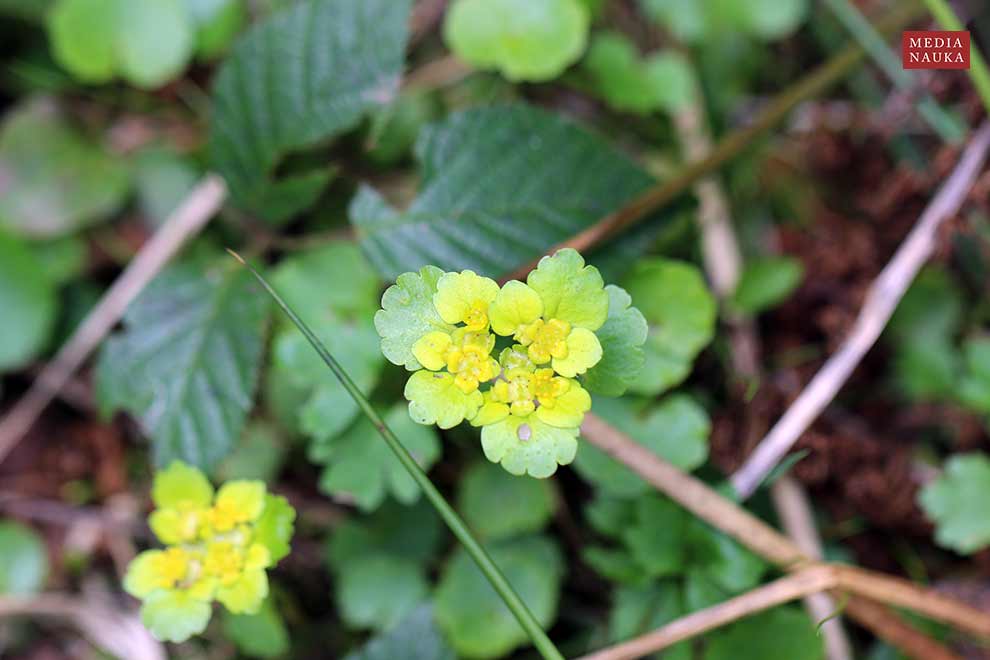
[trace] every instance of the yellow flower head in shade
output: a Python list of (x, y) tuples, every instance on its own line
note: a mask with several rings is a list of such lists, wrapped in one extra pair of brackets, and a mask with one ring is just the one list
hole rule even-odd
[(155, 475), (151, 496), (158, 508), (149, 516), (150, 526), (167, 548), (143, 551), (130, 564), (124, 580), (125, 591), (142, 600), (142, 620), (156, 638), (175, 642), (182, 641), (204, 630), (211, 616), (211, 602), (217, 600), (233, 613), (255, 613), (268, 595), (267, 570), (288, 553), (295, 512), (285, 499), (268, 493), (263, 482), (243, 480), (228, 482), (215, 493), (207, 478), (197, 469), (177, 461)]
[[(575, 251), (567, 248), (541, 260), (524, 282), (512, 280), (500, 288), (496, 282), (468, 270), (446, 273), (430, 265), (415, 273), (404, 273), (385, 293), (374, 323), (382, 339), (382, 351), (389, 360), (413, 371), (404, 390), (412, 420), (449, 429), (465, 421), (482, 428), (482, 444), (487, 457), (514, 473), (545, 477), (574, 458), (578, 429), (592, 402), (584, 383), (614, 395), (622, 393), (644, 362), (641, 347), (647, 335), (646, 320), (630, 305), (629, 295), (616, 286), (606, 290), (600, 274)], [(605, 352), (598, 331), (620, 354), (609, 363), (602, 362)], [(606, 326), (613, 297), (617, 304), (614, 326)]]

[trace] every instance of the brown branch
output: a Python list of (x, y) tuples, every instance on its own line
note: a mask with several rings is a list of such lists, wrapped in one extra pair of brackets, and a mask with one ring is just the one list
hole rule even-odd
[(144, 246), (84, 320), (51, 362), (46, 365), (28, 391), (0, 421), (0, 463), (3, 460), (51, 401), (119, 320), (128, 306), (191, 236), (195, 236), (222, 205), (227, 195), (226, 185), (218, 175), (208, 175), (190, 192), (182, 203)]
[(729, 623), (781, 604), (834, 587), (837, 582), (835, 573), (830, 566), (814, 566), (782, 578), (719, 604), (682, 617), (651, 632), (631, 640), (582, 657), (578, 660), (626, 660), (645, 656)]
[[(636, 224), (648, 215), (676, 199), (702, 178), (739, 155), (757, 138), (782, 121), (800, 103), (821, 93), (844, 78), (863, 60), (865, 53), (859, 45), (852, 44), (825, 63), (774, 98), (749, 124), (725, 137), (708, 156), (686, 166), (671, 178), (649, 189), (618, 210), (605, 216), (581, 232), (550, 249), (549, 252), (568, 247), (584, 252)], [(901, 29), (922, 13), (915, 2), (900, 4), (877, 23), (877, 29), (883, 33), (892, 33)], [(536, 266), (538, 258), (505, 276), (501, 280), (522, 279)]]
[(889, 609), (879, 604), (862, 598), (851, 598), (846, 604), (845, 613), (879, 637), (917, 660), (960, 660), (960, 657), (947, 649), (941, 644), (898, 619), (889, 617)]
[(871, 286), (855, 323), (838, 351), (830, 357), (806, 387), (731, 479), (735, 491), (744, 499), (750, 496), (834, 397), (881, 334), (898, 303), (922, 266), (934, 250), (937, 230), (942, 222), (956, 213), (973, 185), (990, 148), (990, 123), (986, 123), (974, 134), (952, 174), (927, 207), (908, 236)]

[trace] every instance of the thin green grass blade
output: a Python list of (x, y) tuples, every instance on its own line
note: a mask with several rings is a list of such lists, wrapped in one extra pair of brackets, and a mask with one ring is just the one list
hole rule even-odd
[(460, 517), (441, 494), (349, 376), (318, 338), (287, 304), (257, 270), (232, 250), (227, 251), (250, 271), (307, 339), (378, 431), (456, 537), (465, 547), (485, 576), (527, 633), (538, 651), (547, 660), (564, 660), (563, 656), (549, 638), (528, 608), (509, 583), (500, 570)]

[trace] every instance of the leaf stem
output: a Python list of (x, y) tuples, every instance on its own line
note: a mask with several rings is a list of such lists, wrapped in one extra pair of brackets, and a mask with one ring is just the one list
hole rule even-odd
[(229, 253), (250, 271), (307, 339), (375, 427), (459, 541), (461, 542), (492, 586), (529, 636), (534, 645), (545, 660), (564, 660), (563, 656), (546, 634), (529, 609), (461, 518), (445, 499), (387, 425), (355, 383), (312, 331), (271, 286), (260, 273), (235, 252), (228, 249)]
[[(976, 45), (971, 40), (971, 58), (970, 67), (967, 71), (978, 93), (989, 116), (990, 116), (990, 72), (985, 61)], [(946, 0), (923, 0), (929, 11), (943, 29), (959, 31), (965, 29), (964, 25)]]

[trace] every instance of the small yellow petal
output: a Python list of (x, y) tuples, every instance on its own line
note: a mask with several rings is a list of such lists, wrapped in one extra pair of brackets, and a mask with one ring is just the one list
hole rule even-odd
[(521, 327), (531, 324), (543, 314), (543, 304), (537, 292), (522, 282), (513, 280), (506, 283), (492, 302), (489, 309), (489, 315), (493, 331), (499, 335), (508, 336), (514, 335)]
[(479, 276), (469, 269), (458, 273), (446, 273), (437, 281), (437, 289), (433, 299), (437, 312), (446, 323), (465, 323), (471, 330), (482, 330), (488, 327), (488, 307), (495, 298), (499, 290), (498, 284), (493, 280)]
[(426, 334), (413, 345), (412, 352), (417, 361), (425, 368), (433, 371), (437, 371), (443, 368), (446, 361), (445, 356), (452, 343), (451, 337), (448, 333), (437, 331)]
[(548, 425), (560, 428), (571, 428), (580, 426), (586, 413), (591, 407), (591, 398), (588, 392), (581, 387), (577, 381), (570, 380), (567, 390), (555, 398), (552, 406), (540, 406), (536, 411), (536, 416)]
[(571, 378), (583, 373), (599, 362), (602, 356), (602, 347), (596, 335), (591, 331), (584, 328), (573, 328), (567, 336), (566, 341), (567, 348), (566, 357), (560, 358), (555, 357), (552, 362), (553, 369), (563, 376)]

